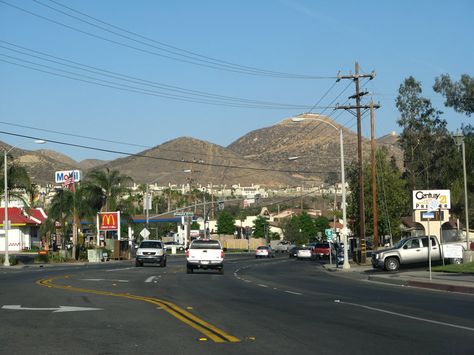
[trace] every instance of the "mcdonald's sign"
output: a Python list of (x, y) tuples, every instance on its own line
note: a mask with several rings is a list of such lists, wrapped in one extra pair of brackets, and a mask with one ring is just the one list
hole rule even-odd
[(98, 229), (102, 231), (107, 230), (117, 230), (119, 229), (120, 219), (120, 212), (99, 212), (98, 215)]

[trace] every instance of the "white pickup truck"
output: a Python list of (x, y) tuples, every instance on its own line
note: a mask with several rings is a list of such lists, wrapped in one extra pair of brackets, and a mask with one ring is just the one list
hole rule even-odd
[(222, 275), (224, 272), (223, 264), (224, 260), (224, 252), (219, 241), (218, 240), (204, 239), (197, 239), (192, 241), (186, 252), (187, 270), (187, 274), (193, 273), (194, 269), (217, 269)]
[[(389, 271), (395, 271), (399, 269), (400, 265), (414, 264), (419, 263), (428, 263), (429, 258), (428, 247), (428, 236), (420, 236), (418, 237), (412, 237), (400, 240), (392, 247), (380, 250), (372, 253), (372, 266), (375, 268), (380, 268)], [(431, 261), (440, 261), (444, 257), (448, 262), (457, 263), (461, 260), (463, 247), (461, 243), (455, 243), (443, 244), (441, 249), (439, 242), (435, 236), (431, 236)], [(459, 256), (447, 256), (452, 253), (452, 251), (453, 247), (457, 249)]]

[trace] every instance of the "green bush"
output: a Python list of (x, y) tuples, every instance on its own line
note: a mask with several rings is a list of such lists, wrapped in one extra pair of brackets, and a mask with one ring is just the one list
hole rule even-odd
[[(17, 260), (15, 255), (9, 255), (9, 259), (10, 265), (16, 265), (18, 264), (18, 260)], [(0, 265), (4, 265), (3, 264), (5, 260), (4, 255), (0, 255)]]
[(48, 263), (49, 261), (49, 254), (42, 254), (44, 255), (39, 255), (35, 256), (34, 261), (36, 263)]

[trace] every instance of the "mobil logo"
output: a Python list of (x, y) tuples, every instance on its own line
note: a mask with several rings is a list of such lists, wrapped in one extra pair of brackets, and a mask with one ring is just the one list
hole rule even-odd
[(55, 174), (55, 181), (56, 183), (77, 182), (81, 180), (81, 171), (79, 170), (68, 170), (66, 171), (56, 171)]

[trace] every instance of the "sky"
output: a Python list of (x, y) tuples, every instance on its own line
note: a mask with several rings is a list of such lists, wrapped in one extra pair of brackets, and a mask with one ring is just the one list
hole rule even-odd
[[(356, 60), (363, 74), (376, 73), (374, 80), (361, 80), (361, 89), (366, 89), (381, 107), (375, 114), (375, 136), (379, 137), (400, 129), (396, 122), (399, 115), (395, 103), (399, 87), (409, 75), (422, 83), (424, 97), (428, 97), (436, 108), (441, 109), (451, 131), (471, 122), (471, 118), (444, 107), (442, 97), (432, 91), (435, 78), (447, 72), (456, 81), (463, 74), (473, 75), (474, 1), (408, 1), (227, 0), (182, 0), (170, 1), (148, 0), (0, 0), (0, 132), (0, 141), (26, 149), (51, 149), (65, 154), (78, 161), (85, 159), (114, 159), (124, 156), (113, 152), (136, 153), (182, 136), (194, 137), (225, 147), (250, 131), (273, 125), (284, 119), (309, 111), (328, 115), (338, 123), (356, 131), (356, 119), (348, 112), (332, 109), (337, 104), (356, 104), (346, 99), (356, 91), (353, 82), (345, 80), (336, 81), (337, 76), (354, 73)], [(362, 122), (364, 136), (370, 137), (370, 121), (366, 114)], [(47, 145), (36, 146), (29, 137), (47, 140)]]

